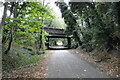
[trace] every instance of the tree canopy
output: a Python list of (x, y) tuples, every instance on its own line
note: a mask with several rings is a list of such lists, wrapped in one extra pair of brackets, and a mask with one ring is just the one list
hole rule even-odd
[(80, 45), (88, 51), (90, 51), (94, 49), (94, 48), (98, 48), (102, 50), (103, 49), (108, 49), (108, 51), (116, 48), (116, 46), (120, 45), (120, 32), (119, 18), (118, 16), (119, 12), (119, 3), (114, 3), (110, 2), (106, 3), (104, 2), (100, 3), (88, 2), (69, 2), (69, 5), (68, 5), (64, 2), (56, 2), (56, 5), (61, 9), (62, 17), (63, 17), (66, 24), (67, 24), (66, 33), (68, 33), (69, 36), (70, 34), (74, 36), (79, 44)]
[[(5, 53), (7, 54), (10, 49), (11, 43), (14, 42), (20, 44), (25, 44), (23, 45), (27, 44), (25, 45), (29, 44), (38, 42), (39, 46), (45, 47), (45, 43), (46, 39), (45, 40), (45, 35), (46, 35), (48, 34), (44, 31), (41, 30), (43, 30), (42, 27), (44, 26), (43, 19), (48, 20), (52, 19), (54, 17), (51, 15), (51, 11), (46, 7), (39, 2), (40, 3), (32, 2), (5, 2), (4, 5), (5, 6), (3, 18), (1, 24), (3, 26), (2, 30), (3, 28), (3, 36), (2, 43), (5, 44), (3, 45), (8, 44), (8, 49), (7, 47)], [(10, 13), (10, 15), (7, 15), (7, 11), (11, 12)], [(40, 40), (42, 39), (43, 42), (41, 43), (38, 41)], [(40, 34), (43, 37), (41, 38), (40, 39)], [(42, 31), (42, 35), (41, 33)]]

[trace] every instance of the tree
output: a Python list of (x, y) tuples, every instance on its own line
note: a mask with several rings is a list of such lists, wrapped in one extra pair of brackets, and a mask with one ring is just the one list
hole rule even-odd
[[(42, 32), (42, 34), (41, 34), (43, 38), (43, 42), (45, 42), (46, 39), (45, 38), (46, 33), (43, 30), (43, 33), (41, 28), (44, 24), (42, 22), (41, 23), (39, 19), (44, 18), (47, 17), (51, 17), (50, 14), (49, 10), (40, 3), (32, 2), (10, 2), (9, 5), (10, 8), (8, 9), (10, 12), (10, 16), (7, 16), (6, 20), (5, 21), (5, 25), (3, 27), (3, 37), (7, 37), (2, 39), (4, 40), (2, 40), (5, 45), (8, 41), (8, 46), (6, 50), (5, 49), (5, 53), (6, 55), (9, 51), (11, 47), (12, 42), (16, 42), (15, 43), (27, 45), (27, 44), (31, 45), (29, 44), (34, 43), (40, 40), (37, 38), (41, 35), (38, 34)], [(38, 44), (44, 46), (41, 44), (45, 44), (43, 43), (38, 43)], [(40, 18), (38, 19), (36, 18)]]
[[(119, 25), (118, 19), (119, 19), (118, 15), (119, 11), (119, 3), (110, 3), (112, 2), (107, 3), (103, 2), (99, 3), (91, 2), (69, 2), (69, 10), (67, 5), (63, 2), (56, 2), (57, 6), (61, 9), (62, 15), (63, 18), (64, 16), (64, 20), (67, 25), (66, 32), (69, 34), (76, 36), (77, 42), (78, 42), (82, 43), (81, 47), (86, 49), (87, 51), (91, 51), (96, 48), (102, 49), (100, 50), (107, 49), (109, 51), (113, 49), (114, 49), (115, 46), (119, 44), (119, 40), (120, 40), (118, 36), (119, 36), (119, 32), (120, 30), (117, 25), (117, 24)], [(71, 32), (72, 30), (72, 34)], [(75, 31), (75, 35), (74, 33)]]
[[(102, 47), (102, 49), (108, 49), (108, 51), (113, 49), (115, 45), (115, 44), (119, 42), (119, 38), (118, 40), (115, 39), (115, 35), (112, 35), (115, 33), (117, 28), (114, 28), (115, 25), (116, 27), (115, 17), (114, 17), (116, 14), (113, 13), (115, 12), (114, 9), (118, 9), (118, 5), (117, 7), (113, 9), (114, 3), (108, 2), (110, 3), (103, 3), (105, 2), (100, 3), (88, 2), (70, 2), (70, 8), (73, 13), (79, 16), (79, 20), (80, 19), (83, 25), (84, 21), (86, 25), (85, 26), (81, 25), (80, 30), (81, 32), (81, 28), (83, 33), (82, 36), (83, 36), (82, 39), (83, 45), (86, 49), (91, 48), (97, 48), (97, 47), (101, 49), (100, 47)], [(118, 31), (120, 29), (117, 30)], [(87, 28), (84, 28), (85, 27)]]
[(0, 26), (0, 30), (2, 27), (3, 26), (5, 25), (5, 21), (7, 14), (8, 2), (5, 2), (4, 5), (4, 11), (2, 19)]
[[(80, 46), (82, 44), (79, 37), (76, 29), (79, 25), (77, 23), (76, 18), (73, 14), (68, 8), (67, 4), (64, 2), (56, 2), (56, 5), (61, 9), (62, 17), (64, 17), (64, 20), (68, 27), (65, 28), (67, 28), (66, 32), (68, 33), (66, 34), (73, 35), (75, 39), (79, 44)], [(71, 32), (70, 33), (70, 31), (71, 31)]]

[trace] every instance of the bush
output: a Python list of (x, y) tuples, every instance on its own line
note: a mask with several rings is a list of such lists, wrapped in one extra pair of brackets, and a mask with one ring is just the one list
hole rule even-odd
[(4, 53), (3, 56), (2, 63), (3, 61), (2, 67), (2, 71), (7, 71), (8, 72), (14, 69), (19, 69), (17, 68), (23, 67), (29, 65), (33, 63), (35, 63), (43, 58), (43, 56), (41, 55), (36, 55), (38, 54), (34, 55), (29, 54), (30, 51), (22, 49), (17, 50), (13, 49), (6, 55)]

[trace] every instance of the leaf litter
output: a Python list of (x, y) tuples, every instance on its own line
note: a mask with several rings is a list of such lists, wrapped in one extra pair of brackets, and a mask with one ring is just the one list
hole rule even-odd
[(8, 73), (4, 72), (2, 76), (2, 78), (45, 78), (47, 75), (46, 70), (48, 70), (47, 67), (47, 60), (50, 55), (51, 54), (45, 54), (43, 60), (41, 60), (36, 63), (26, 67), (20, 68), (17, 70), (15, 70), (10, 73)]

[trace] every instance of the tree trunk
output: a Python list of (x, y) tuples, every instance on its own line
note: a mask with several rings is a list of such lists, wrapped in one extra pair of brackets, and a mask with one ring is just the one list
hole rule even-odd
[[(39, 50), (42, 48), (43, 44), (43, 37), (42, 39), (43, 31), (43, 25), (41, 28), (40, 37), (40, 39)], [(42, 3), (44, 7), (45, 0), (43, 0), (43, 3)], [(43, 17), (42, 19), (42, 24), (44, 23)]]
[(49, 28), (51, 26), (52, 22), (52, 20), (51, 20), (48, 26)]
[(42, 28), (44, 27), (41, 27), (40, 37), (39, 40), (40, 38), (39, 50), (42, 48)]
[[(11, 17), (11, 16), (13, 12), (14, 2), (11, 2), (10, 13), (9, 17)], [(3, 36), (2, 41), (3, 44), (7, 42), (8, 38), (5, 36)], [(5, 25), (5, 19), (4, 19), (2, 27), (3, 26)], [(8, 33), (8, 30), (5, 30), (2, 32), (7, 33)], [(7, 11), (7, 8), (5, 8), (6, 10), (4, 13), (8, 12)], [(8, 4), (7, 2), (7, 6), (8, 8)], [(6, 19), (7, 14), (5, 17)]]
[(4, 27), (5, 21), (7, 14), (8, 2), (5, 2), (4, 5), (4, 11), (2, 19), (0, 26), (0, 31), (3, 25)]
[(72, 33), (74, 34), (73, 35), (78, 43), (80, 44), (78, 45), (82, 45), (82, 43), (76, 31)]
[[(13, 39), (13, 26), (16, 26), (14, 24), (10, 26), (10, 42), (9, 40), (7, 51), (6, 49), (5, 54), (9, 54), (8, 53), (10, 50)], [(16, 5), (18, 4), (13, 2), (12, 5), (13, 6), (11, 12), (10, 16), (11, 16), (13, 12), (13, 17), (16, 18), (17, 16), (17, 7), (16, 9), (17, 6)], [(13, 22), (14, 22), (14, 21), (13, 20)]]
[(91, 29), (91, 25), (88, 17), (87, 17), (86, 21), (88, 25), (88, 29)]
[(119, 17), (120, 11), (120, 2), (116, 2), (115, 4), (115, 8), (117, 13), (116, 15), (117, 19), (118, 22), (117, 22), (120, 27), (120, 15)]
[(13, 38), (13, 27), (11, 25), (10, 34), (10, 39), (7, 50), (6, 49), (5, 54), (7, 54), (10, 50)]
[[(39, 29), (41, 29), (40, 36), (40, 42), (39, 49), (41, 49), (43, 44), (43, 40), (42, 42), (43, 38), (42, 39), (43, 31), (43, 26)], [(43, 25), (44, 21), (42, 18), (42, 23)]]

